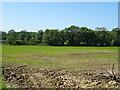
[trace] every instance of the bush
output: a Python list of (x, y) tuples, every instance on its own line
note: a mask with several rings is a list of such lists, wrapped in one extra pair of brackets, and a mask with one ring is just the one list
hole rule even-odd
[(15, 45), (25, 45), (25, 42), (22, 40), (16, 40), (14, 44)]

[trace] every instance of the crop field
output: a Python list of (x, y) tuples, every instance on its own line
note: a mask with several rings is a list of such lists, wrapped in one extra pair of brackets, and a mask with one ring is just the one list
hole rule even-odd
[[(59, 83), (55, 83), (60, 80), (55, 81), (55, 77), (57, 77), (55, 73), (59, 73), (59, 75), (58, 76), (58, 77), (63, 74), (64, 71), (64, 73), (63, 77), (65, 78), (65, 75), (68, 75), (69, 77), (73, 77), (73, 74), (76, 73), (76, 77), (78, 79), (77, 77), (80, 76), (79, 73), (88, 71), (94, 73), (92, 72), (100, 73), (102, 72), (107, 73), (101, 68), (103, 68), (106, 70), (111, 72), (112, 64), (116, 65), (115, 66), (114, 68), (116, 73), (117, 73), (118, 63), (118, 47), (86, 47), (60, 46), (15, 46), (3, 45), (2, 48), (2, 59), (3, 67), (5, 68), (9, 68), (9, 70), (5, 73), (3, 75), (7, 76), (6, 73), (13, 67), (14, 70), (18, 70), (14, 72), (20, 71), (19, 70), (18, 67), (23, 66), (25, 71), (30, 71), (29, 76), (33, 76), (38, 74), (36, 78), (39, 78), (39, 82), (32, 79), (28, 82), (30, 83), (31, 81), (32, 85), (29, 86), (28, 83), (26, 86), (23, 85), (16, 82), (19, 82), (15, 80), (8, 81), (9, 85), (10, 86), (15, 87), (29, 87), (31, 86), (36, 87), (79, 87), (80, 84), (78, 83), (70, 85), (66, 84), (66, 86), (65, 86), (63, 82), (63, 86), (60, 84), (62, 81)], [(40, 82), (41, 78), (46, 78), (45, 76), (47, 76), (47, 79), (45, 82), (49, 82), (47, 84), (46, 83), (42, 83)], [(81, 85), (81, 87), (83, 86), (83, 88), (96, 86), (92, 85), (94, 86), (88, 86)], [(98, 87), (107, 87), (102, 84), (100, 85), (102, 86), (98, 85)], [(32, 83), (39, 83), (38, 86), (34, 86), (37, 85)], [(12, 85), (13, 83), (17, 83), (15, 86)], [(112, 87), (118, 87), (116, 86), (112, 85), (114, 86)], [(51, 80), (52, 84), (49, 81)], [(51, 76), (51, 72), (53, 73)], [(27, 80), (23, 82), (25, 82), (28, 80), (26, 79)], [(33, 75), (33, 71), (34, 73), (34, 75)], [(5, 79), (8, 80), (8, 79), (9, 78)], [(20, 74), (21, 75), (24, 73)], [(64, 81), (65, 82), (66, 78)], [(78, 82), (80, 81), (75, 81)], [(32, 67), (32, 71), (31, 69)]]

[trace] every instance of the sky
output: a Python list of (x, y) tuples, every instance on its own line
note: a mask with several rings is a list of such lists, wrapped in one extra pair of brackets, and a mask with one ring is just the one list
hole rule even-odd
[(75, 25), (81, 27), (87, 27), (91, 29), (95, 29), (97, 27), (105, 27), (109, 30), (111, 30), (113, 28), (118, 27), (118, 3), (116, 2), (3, 2), (2, 5), (2, 31), (10, 31), (8, 30), (13, 29), (16, 31), (26, 30), (29, 31), (37, 31), (41, 29), (43, 30), (48, 29), (59, 29), (61, 30), (72, 25)]

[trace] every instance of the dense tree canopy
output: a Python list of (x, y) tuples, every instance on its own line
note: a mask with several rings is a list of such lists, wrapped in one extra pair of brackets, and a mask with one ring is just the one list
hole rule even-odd
[(25, 30), (23, 30), (19, 32), (17, 32), (13, 29), (9, 30), (8, 32), (2, 31), (1, 30), (2, 36), (2, 43), (13, 45), (52, 45), (57, 46), (62, 45), (62, 46), (66, 45), (71, 46), (82, 46), (80, 45), (89, 46), (119, 46), (120, 44), (120, 30), (119, 28), (115, 28), (110, 31), (109, 31), (104, 27), (98, 27), (94, 29), (96, 30), (89, 29), (86, 27), (80, 27), (72, 25), (72, 26), (66, 28), (62, 30), (54, 29), (46, 29), (45, 31), (41, 30), (38, 30), (38, 32), (28, 32)]

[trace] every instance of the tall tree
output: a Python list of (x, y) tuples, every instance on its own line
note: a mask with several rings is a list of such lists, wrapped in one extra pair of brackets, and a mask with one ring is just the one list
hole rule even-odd
[(79, 27), (77, 26), (71, 25), (73, 26), (71, 26), (67, 28), (65, 28), (65, 34), (66, 44), (69, 45), (78, 45), (79, 42), (77, 42), (77, 38), (79, 37), (75, 37), (78, 35), (76, 35), (79, 31)]

